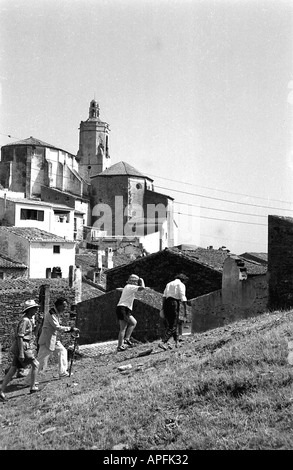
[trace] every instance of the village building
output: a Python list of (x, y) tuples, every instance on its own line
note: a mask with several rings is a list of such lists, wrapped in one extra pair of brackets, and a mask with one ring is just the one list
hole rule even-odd
[(6, 256), (16, 259), (28, 267), (28, 278), (62, 277), (69, 278), (69, 267), (75, 265), (75, 242), (71, 240), (67, 240), (51, 233), (36, 228), (18, 227), (12, 227), (0, 226), (0, 240), (1, 252)]
[[(40, 206), (44, 202), (49, 202), (66, 206), (67, 214), (73, 208), (74, 212), (70, 229), (70, 239), (83, 240), (83, 225), (90, 223), (89, 184), (84, 181), (79, 173), (79, 168), (75, 156), (65, 151), (31, 136), (29, 138), (6, 145), (1, 147), (0, 176), (0, 183), (3, 188), (8, 190), (5, 195), (1, 190), (0, 195), (8, 198), (10, 192), (14, 192), (13, 197), (17, 199), (24, 198), (28, 201), (38, 201)], [(59, 235), (60, 226), (56, 226), (49, 229), (54, 233)], [(6, 221), (5, 216), (1, 215), (0, 222), (3, 225), (11, 223)], [(63, 216), (64, 208), (60, 212), (60, 221)], [(17, 224), (20, 220), (16, 219), (13, 223)], [(58, 210), (56, 206), (56, 216)]]
[(64, 238), (72, 240), (74, 237), (74, 225), (75, 213), (74, 209), (65, 205), (48, 203), (32, 199), (11, 197), (7, 191), (0, 199), (0, 219), (3, 226), (27, 227), (38, 228)]
[(91, 177), (92, 209), (92, 216), (93, 234), (116, 237), (135, 237), (139, 239), (146, 251), (152, 253), (174, 245), (177, 240), (177, 226), (174, 220), (173, 211), (173, 198), (155, 191), (152, 179), (144, 175), (127, 163), (122, 161), (110, 167), (101, 173)]
[(2, 252), (0, 255), (0, 280), (14, 279), (23, 278), (27, 278), (28, 276), (28, 267), (24, 264), (9, 257), (4, 255)]
[[(82, 332), (81, 340), (85, 343), (114, 339), (117, 335), (117, 322), (115, 314), (115, 307), (121, 294), (121, 289), (125, 284), (130, 274), (135, 273), (144, 279), (145, 283), (150, 289), (136, 294), (133, 312), (141, 328), (135, 330), (135, 338), (142, 340), (158, 339), (161, 335), (163, 323), (159, 316), (159, 311), (162, 305), (162, 297), (166, 284), (172, 280), (177, 273), (182, 272), (189, 277), (186, 286), (186, 293), (189, 303), (188, 314), (191, 319), (191, 331), (194, 333), (230, 323), (236, 319), (249, 317), (262, 313), (266, 310), (268, 298), (268, 291), (267, 268), (259, 263), (241, 259), (222, 247), (218, 249), (204, 248), (188, 246), (183, 250), (176, 248), (166, 249), (104, 271), (104, 277), (106, 292), (102, 295), (97, 295), (77, 305), (77, 320)], [(95, 262), (93, 256), (79, 255), (79, 259), (89, 277), (95, 268)]]
[[(62, 149), (32, 137), (6, 145), (1, 148), (0, 175), (0, 186), (5, 189), (0, 192), (0, 196), (3, 200), (0, 215), (0, 224), (10, 226), (28, 226), (27, 221), (34, 220), (31, 226), (47, 230), (56, 235), (67, 236), (77, 242), (79, 246), (86, 248), (88, 244), (99, 242), (101, 238), (107, 237), (111, 243), (129, 237), (142, 245), (147, 252), (154, 252), (176, 244), (177, 228), (173, 211), (173, 198), (155, 191), (152, 179), (142, 174), (127, 163), (121, 162), (111, 165), (109, 146), (109, 124), (100, 119), (100, 109), (97, 100), (91, 100), (89, 110), (89, 118), (85, 121), (81, 121), (79, 131), (79, 148), (76, 156)], [(48, 216), (51, 210), (50, 224), (40, 218)], [(19, 199), (26, 199), (21, 204), (27, 204), (27, 208), (20, 206)], [(58, 219), (66, 224), (62, 227), (55, 223)], [(39, 207), (29, 207), (35, 203), (39, 202)], [(107, 212), (101, 215), (105, 207)]]

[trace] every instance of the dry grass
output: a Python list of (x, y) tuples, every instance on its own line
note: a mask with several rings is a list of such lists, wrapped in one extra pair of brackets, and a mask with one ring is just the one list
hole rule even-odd
[[(1, 449), (111, 449), (118, 444), (123, 444), (125, 448), (134, 450), (241, 449), (293, 449), (292, 388), (293, 379), (292, 368), (287, 362), (288, 342), (293, 336), (293, 312), (275, 312), (200, 334), (188, 337), (178, 350), (160, 351), (155, 343), (139, 346), (124, 353), (105, 354), (94, 357), (84, 357), (74, 362), (74, 376), (64, 380), (52, 380), (52, 374), (57, 372), (55, 364), (51, 365), (39, 394), (30, 396), (21, 379), (14, 380), (7, 392), (9, 402), (0, 405), (1, 429)], [(126, 373), (120, 373), (118, 365), (132, 363), (132, 369)], [(138, 353), (150, 347), (154, 347), (153, 354), (137, 358)]]

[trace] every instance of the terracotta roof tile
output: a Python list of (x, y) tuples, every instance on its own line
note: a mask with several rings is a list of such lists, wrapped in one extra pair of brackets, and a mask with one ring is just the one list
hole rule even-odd
[(5, 232), (14, 234), (23, 238), (27, 239), (31, 241), (43, 242), (74, 243), (74, 240), (68, 240), (59, 236), (34, 227), (12, 227), (0, 226), (0, 234)]
[(0, 268), (15, 268), (26, 269), (27, 267), (27, 266), (20, 262), (16, 261), (11, 258), (6, 256), (7, 255), (0, 254)]
[(115, 164), (111, 166), (99, 174), (91, 177), (92, 178), (94, 178), (98, 176), (111, 176), (122, 175), (135, 176), (149, 179), (149, 180), (153, 181), (152, 179), (144, 175), (137, 170), (126, 162), (121, 161), (121, 162)]

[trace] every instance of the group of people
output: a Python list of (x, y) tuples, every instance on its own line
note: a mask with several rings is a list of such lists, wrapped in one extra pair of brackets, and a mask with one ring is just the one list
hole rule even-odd
[[(58, 356), (59, 378), (69, 377), (67, 350), (57, 338), (57, 332), (70, 332), (76, 335), (80, 332), (78, 328), (61, 325), (61, 316), (68, 305), (67, 298), (59, 297), (53, 306), (43, 317), (37, 314), (40, 305), (33, 300), (27, 300), (24, 305), (22, 317), (17, 326), (15, 339), (11, 348), (13, 356), (12, 363), (3, 380), (0, 393), (0, 401), (7, 401), (5, 393), (7, 386), (17, 371), (30, 366), (30, 371), (25, 382), (30, 386), (30, 393), (38, 392), (38, 375), (46, 369), (51, 353)], [(180, 303), (183, 304), (184, 314), (186, 318), (186, 306), (187, 302), (185, 285), (188, 279), (184, 274), (177, 274), (174, 279), (166, 285), (163, 295), (163, 305), (165, 332), (159, 347), (166, 351), (170, 346), (168, 342), (173, 337), (176, 347), (178, 346), (179, 334), (178, 329), (179, 321)], [(141, 290), (148, 289), (145, 285), (144, 280), (133, 273), (128, 279), (116, 308), (116, 313), (119, 324), (119, 330), (117, 352), (124, 351), (127, 346), (133, 346), (131, 336), (137, 324), (132, 312), (136, 292)], [(37, 345), (35, 342), (37, 336)]]
[[(46, 369), (49, 358), (53, 353), (58, 356), (59, 378), (67, 377), (69, 374), (67, 370), (68, 366), (67, 350), (57, 338), (57, 332), (71, 332), (76, 334), (80, 331), (76, 327), (62, 326), (60, 316), (64, 311), (68, 304), (67, 299), (63, 297), (59, 297), (55, 302), (54, 306), (42, 317), (37, 315), (39, 305), (33, 300), (27, 300), (24, 305), (22, 318), (17, 325), (15, 339), (12, 345), (11, 350), (13, 357), (11, 365), (3, 380), (0, 393), (0, 401), (6, 401), (5, 391), (8, 384), (19, 369), (30, 367), (30, 372), (26, 379), (27, 383), (30, 387), (30, 393), (34, 393), (38, 391), (38, 374)], [(40, 333), (36, 346), (35, 341), (37, 332), (40, 328), (40, 321), (42, 324)]]
[[(159, 347), (165, 350), (169, 347), (169, 340), (173, 337), (176, 347), (178, 347), (179, 334), (180, 322), (179, 316), (180, 310), (180, 303), (182, 303), (184, 311), (184, 317), (187, 317), (187, 311), (186, 284), (189, 278), (183, 274), (177, 274), (172, 281), (166, 285), (163, 295), (163, 302), (162, 309), (164, 313), (164, 318), (165, 332)], [(142, 290), (147, 289), (143, 279), (133, 273), (128, 279), (126, 284), (122, 291), (122, 293), (116, 309), (116, 313), (119, 323), (120, 329), (118, 339), (118, 344), (117, 351), (125, 351), (125, 345), (129, 346), (133, 346), (131, 339), (131, 335), (137, 323), (136, 319), (132, 316), (132, 310), (136, 292)]]

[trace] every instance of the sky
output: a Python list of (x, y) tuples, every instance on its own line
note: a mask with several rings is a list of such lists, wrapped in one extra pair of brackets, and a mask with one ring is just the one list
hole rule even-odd
[(87, 120), (90, 101), (95, 98), (99, 102), (101, 119), (110, 125), (110, 146), (111, 165), (123, 160), (154, 180), (154, 189), (175, 199), (175, 218), (179, 227), (178, 243), (228, 248), (232, 253), (267, 252), (268, 214), (293, 217), (293, 5), (291, 1), (273, 0), (226, 1), (222, 0), (90, 0), (0, 0), (0, 146), (32, 136), (74, 154), (78, 151), (80, 122)]

